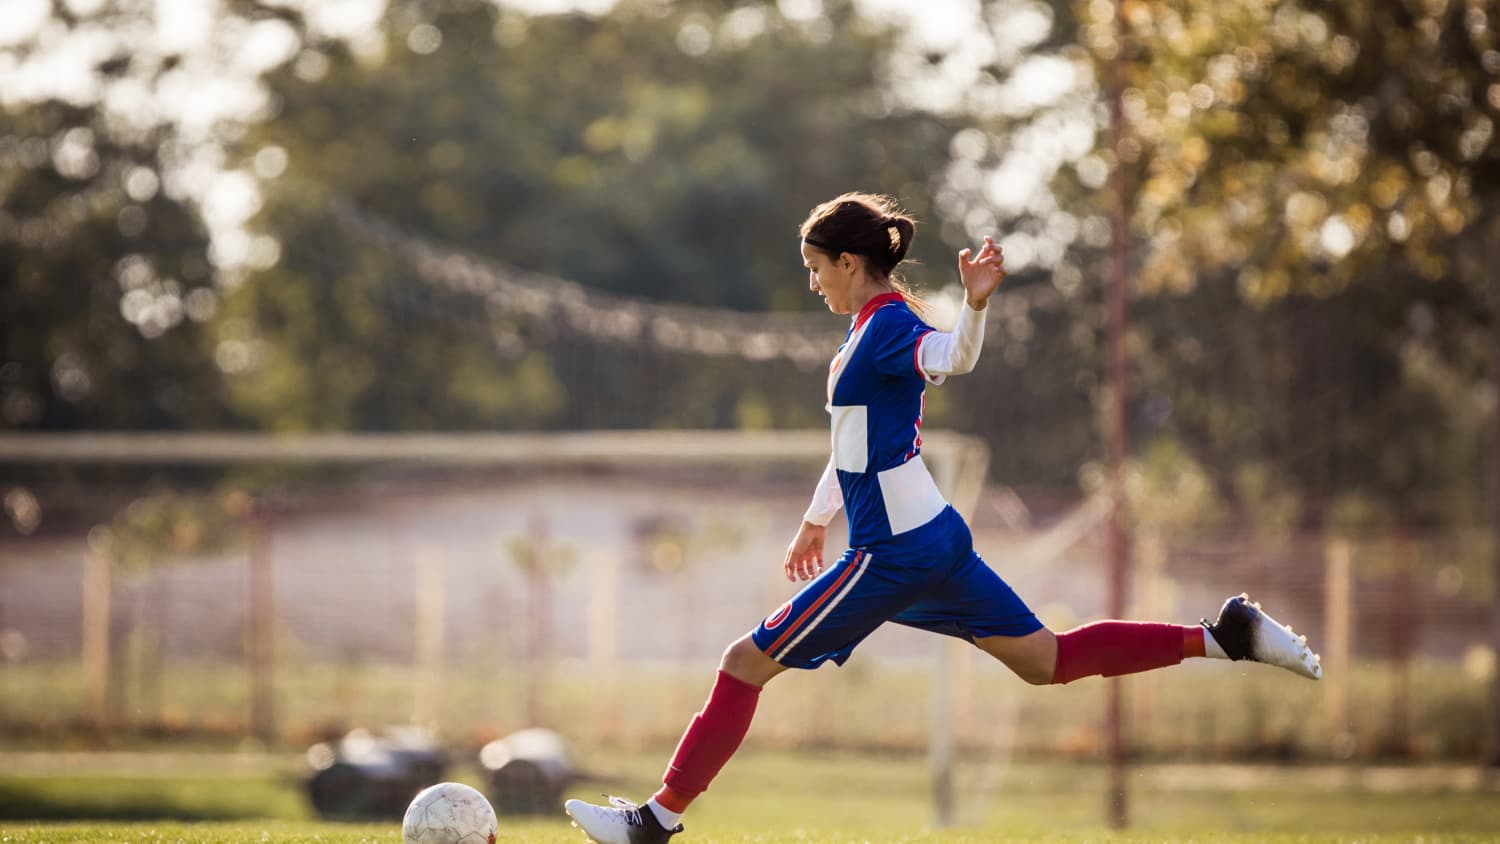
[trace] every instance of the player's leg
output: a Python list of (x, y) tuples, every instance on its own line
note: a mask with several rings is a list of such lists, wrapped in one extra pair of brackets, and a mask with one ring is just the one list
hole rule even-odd
[(788, 668), (768, 657), (755, 643), (752, 632), (733, 642), (723, 654), (716, 680), (703, 707), (691, 720), (672, 757), (663, 778), (663, 786), (647, 804), (665, 827), (675, 827), (692, 801), (704, 791), (738, 749), (750, 727), (762, 687)]
[(1255, 661), (1281, 667), (1311, 679), (1321, 679), (1320, 657), (1308, 648), (1306, 640), (1240, 595), (1225, 602), (1216, 621), (1185, 626), (1165, 623), (1115, 620), (1098, 621), (1054, 635), (1045, 628), (1023, 636), (999, 635), (977, 638), (974, 644), (1001, 661), (1032, 684), (1065, 683), (1088, 676), (1120, 676), (1175, 665), (1187, 658), (1198, 657)]
[(1087, 676), (1119, 676), (1175, 665), (1190, 657), (1255, 660), (1278, 666), (1315, 679), (1322, 675), (1317, 656), (1308, 649), (1305, 642), (1240, 595), (1226, 602), (1216, 622), (1191, 625), (1115, 620), (1099, 621), (1057, 634), (1045, 628), (1015, 592), (970, 549), (951, 575), (921, 601), (896, 617), (895, 621), (969, 639), (1032, 684), (1066, 683)]
[(909, 599), (903, 595), (900, 580), (876, 576), (866, 579), (872, 555), (852, 549), (764, 620), (755, 630), (733, 643), (724, 654), (718, 679), (706, 705), (689, 725), (663, 777), (663, 785), (650, 804), (665, 821), (674, 822), (695, 798), (702, 794), (735, 752), (748, 729), (761, 686), (789, 668), (813, 669), (830, 659), (841, 664), (867, 635)]
[(1057, 634), (1045, 628), (1022, 636), (996, 635), (975, 638), (975, 645), (999, 660), (1029, 683), (1040, 685), (1069, 682), (1082, 677), (1095, 675), (1114, 676), (1141, 672), (1178, 664), (1188, 656), (1204, 656), (1205, 631), (1202, 627), (1144, 622), (1110, 620), (1097, 622)]
[(610, 797), (608, 806), (600, 806), (577, 800), (566, 801), (565, 810), (592, 840), (605, 844), (660, 844), (681, 830), (680, 817), (738, 749), (751, 724), (762, 687), (787, 668), (769, 658), (755, 644), (750, 633), (730, 644), (722, 656), (716, 679), (701, 710), (693, 716), (668, 765), (662, 788), (641, 807), (620, 798)]
[(975, 639), (974, 643), (982, 650), (994, 657), (1022, 679), (1033, 685), (1052, 684), (1058, 644), (1056, 634), (1044, 627), (1031, 633), (1017, 636), (1007, 635), (996, 635)]
[(851, 550), (748, 634), (732, 643), (723, 655), (716, 681), (703, 707), (690, 722), (663, 776), (663, 788), (643, 807), (612, 797), (610, 806), (597, 806), (572, 799), (564, 806), (577, 825), (599, 844), (658, 844), (680, 830), (679, 817), (708, 786), (739, 747), (751, 724), (762, 686), (789, 668), (814, 668), (830, 659), (842, 663), (862, 639), (900, 606), (892, 602), (902, 600), (889, 579), (865, 578), (870, 556)]

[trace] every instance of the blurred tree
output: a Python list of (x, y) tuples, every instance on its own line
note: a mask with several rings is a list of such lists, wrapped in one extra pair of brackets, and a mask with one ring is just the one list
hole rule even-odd
[[(213, 151), (203, 129), (182, 131), (214, 98), (183, 98), (188, 87), (219, 82), (195, 53), (204, 45), (162, 40), (173, 14), (124, 0), (91, 4), (47, 4), (29, 32), (23, 15), (0, 50), (7, 89), (0, 138), (0, 428), (161, 428), (220, 427), (240, 423), (226, 404), (216, 353), (205, 327), (219, 309), (215, 257), (188, 170), (202, 170), (196, 154)], [(240, 82), (253, 88), (257, 63), (248, 56), (251, 48), (274, 57), (275, 45), (293, 38), (300, 14), (251, 0), (230, 0), (210, 34), (228, 47), (212, 70), (229, 63)]]
[[(1387, 266), (1395, 256), (1424, 278), (1437, 281), (1464, 272), (1452, 262), (1451, 241), (1488, 212), (1500, 174), (1500, 145), (1494, 144), (1494, 117), (1500, 109), (1500, 44), (1483, 3), (1386, 3), (1377, 8), (1350, 0), (1281, 0), (1233, 6), (1204, 2), (1138, 2), (1127, 6), (1129, 84), (1126, 99), (1141, 183), (1135, 225), (1154, 236), (1142, 276), (1145, 289), (1186, 289), (1198, 273), (1229, 270), (1249, 302), (1268, 302), (1291, 291), (1330, 295), (1373, 266)], [(1093, 38), (1107, 25), (1096, 20)]]
[[(1098, 95), (1089, 55), (1077, 44), (1078, 21), (1068, 0), (987, 0), (977, 6), (978, 18), (951, 49), (930, 49), (920, 58), (897, 55), (892, 90), (900, 99), (960, 114), (963, 126), (953, 137), (945, 180), (934, 188), (935, 218), (928, 221), (951, 250), (991, 233), (1001, 237), (1011, 275), (988, 320), (992, 327), (979, 370), (928, 393), (929, 421), (984, 436), (991, 445), (993, 477), (1008, 484), (1071, 487), (1079, 481), (1079, 468), (1103, 452), (1094, 410), (1100, 387), (1100, 287), (1066, 250), (1075, 241), (1095, 242), (1108, 225), (1089, 207), (1087, 190), (1074, 191), (1052, 177), (1090, 154), (1096, 139)], [(937, 268), (946, 271), (952, 258), (944, 258)]]
[[(1471, 3), (1383, 4), (1286, 0), (1230, 6), (1196, 1), (1127, 3), (1124, 106), (1130, 135), (1120, 151), (1134, 187), (1131, 226), (1140, 248), (1138, 293), (1156, 298), (1137, 307), (1142, 377), (1137, 401), (1146, 433), (1163, 426), (1186, 438), (1226, 485), (1247, 466), (1266, 460), (1303, 495), (1309, 517), (1339, 493), (1368, 489), (1411, 517), (1447, 520), (1473, 515), (1482, 443), (1475, 438), (1494, 401), (1480, 383), (1488, 364), (1488, 274), (1476, 256), (1495, 202), (1500, 151), (1491, 139), (1500, 95), (1500, 55), (1483, 6)], [(1083, 37), (1104, 73), (1117, 50), (1113, 3), (1080, 4)], [(1102, 146), (1092, 157), (1102, 170), (1115, 156)], [(1066, 180), (1078, 185), (1090, 175), (1082, 166)]]
[[(814, 203), (851, 187), (896, 193), (924, 223), (911, 276), (930, 288), (952, 282), (952, 251), (994, 222), (970, 216), (987, 181), (973, 167), (976, 134), (953, 132), (976, 109), (992, 116), (1005, 79), (1028, 75), (1028, 50), (1058, 51), (1068, 38), (1050, 25), (1061, 3), (989, 7), (992, 56), (974, 87), (943, 73), (949, 55), (915, 53), (900, 34), (857, 17), (848, 1), (785, 14), (776, 4), (624, 3), (606, 15), (527, 16), (481, 3), (395, 3), (378, 29), (329, 37), (315, 6), (235, 0), (190, 44), (148, 6), (109, 0), (83, 12), (59, 3), (32, 36), (3, 50), (19, 68), (44, 65), (49, 51), (87, 42), (89, 62), (81, 89), (58, 83), (99, 138), (129, 137), (157, 174), (153, 199), (213, 226), (179, 275), (160, 269), (161, 287), (104, 295), (95, 302), (107, 312), (129, 301), (132, 316), (189, 314), (119, 361), (121, 394), (140, 404), (149, 391), (128, 389), (137, 380), (190, 396), (192, 414), (158, 403), (151, 417), (100, 392), (89, 425), (422, 428), (820, 425), (821, 368), (687, 356), (651, 348), (625, 349), (518, 315), (515, 309), (423, 285), (398, 260), (334, 227), (327, 209), (346, 199), (435, 240), (640, 298), (755, 309), (814, 309), (794, 253), (794, 226)], [(1014, 299), (996, 323), (1005, 329), (986, 372), (934, 393), (927, 422), (983, 433), (996, 443), (996, 464), (1009, 480), (1067, 482), (1090, 442), (1087, 407), (1090, 374), (1067, 351), (1079, 338), (1067, 312)], [(130, 259), (132, 284), (173, 261), (154, 258), (155, 232), (171, 218), (153, 215), (129, 254), (110, 240), (93, 241), (103, 260)], [(7, 358), (9, 418), (42, 425), (36, 386), (22, 387), (19, 359)], [(28, 298), (29, 343), (68, 324), (67, 299)], [(36, 351), (25, 372), (79, 383), (74, 358)], [(262, 209), (248, 234), (224, 213), (232, 205)], [(1034, 213), (1025, 234), (1073, 221)], [(42, 190), (59, 202), (80, 184), (65, 181)], [(182, 91), (214, 91), (180, 110)], [(830, 355), (843, 321), (828, 317)], [(270, 89), (255, 85), (261, 71), (275, 67)], [(1044, 101), (1027, 98), (1026, 116), (1037, 117)], [(191, 315), (212, 315), (206, 337)], [(1033, 140), (1056, 128), (1043, 120)]]
[(161, 191), (160, 133), (137, 136), (119, 132), (97, 112), (52, 100), (7, 110), (0, 140), (0, 314), (4, 314), (3, 360), (0, 364), (0, 426), (11, 428), (172, 428), (230, 424), (231, 420), (204, 327), (219, 303), (212, 287), (207, 235), (195, 209)]
[[(281, 109), (244, 139), (240, 159), (263, 178), (264, 205), (253, 226), (279, 239), (275, 257), (240, 286), (221, 325), (224, 338), (257, 350), (233, 378), (237, 407), (269, 427), (440, 428), (673, 425), (720, 426), (759, 421), (815, 423), (819, 374), (727, 358), (685, 361), (647, 348), (623, 351), (528, 320), (464, 294), (427, 287), (400, 261), (353, 239), (328, 213), (335, 202), (350, 201), (416, 233), (506, 262), (646, 299), (746, 308), (813, 308), (796, 255), (796, 226), (815, 203), (852, 187), (897, 192), (920, 217), (929, 217), (928, 186), (942, 175), (952, 130), (947, 120), (890, 103), (878, 60), (892, 34), (856, 18), (849, 4), (829, 4), (827, 20), (790, 21), (773, 5), (623, 2), (605, 15), (526, 16), (481, 2), (393, 3), (377, 39), (354, 51), (335, 44), (307, 49), (272, 79)], [(917, 256), (946, 269), (952, 260), (939, 237), (919, 239)], [(840, 322), (830, 318), (830, 355)], [(658, 401), (666, 383), (677, 400)]]

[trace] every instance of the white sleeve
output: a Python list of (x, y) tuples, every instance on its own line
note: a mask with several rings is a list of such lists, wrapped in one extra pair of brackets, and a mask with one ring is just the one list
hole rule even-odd
[(831, 458), (814, 492), (812, 501), (804, 516), (805, 521), (816, 525), (825, 526), (831, 522), (833, 518), (843, 506), (842, 494), (833, 459)]
[(953, 332), (930, 332), (920, 338), (916, 356), (918, 367), (922, 375), (934, 383), (941, 383), (944, 376), (971, 372), (977, 362), (984, 337), (985, 318), (989, 308), (978, 312), (965, 303), (962, 307)]

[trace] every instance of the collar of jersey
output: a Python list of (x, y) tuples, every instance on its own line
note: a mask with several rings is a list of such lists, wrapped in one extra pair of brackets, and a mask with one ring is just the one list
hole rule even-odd
[(853, 330), (857, 331), (865, 324), (875, 311), (886, 304), (894, 302), (904, 302), (904, 297), (897, 291), (876, 296), (867, 302), (861, 309), (854, 321)]

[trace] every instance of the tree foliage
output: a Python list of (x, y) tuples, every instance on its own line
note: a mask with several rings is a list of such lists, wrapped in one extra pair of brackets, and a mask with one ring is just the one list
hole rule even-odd
[(0, 367), (0, 426), (15, 428), (176, 428), (230, 423), (205, 326), (216, 310), (206, 232), (194, 209), (161, 189), (160, 136), (122, 133), (95, 110), (49, 101), (9, 111), (0, 141), (0, 313), (4, 313), (3, 363)]
[[(480, 0), (393, 3), (372, 33), (333, 41), (287, 5), (227, 3), (231, 35), (260, 25), (295, 34), (295, 48), (263, 78), (269, 101), (249, 123), (207, 132), (262, 194), (247, 237), (209, 236), (191, 190), (179, 186), (189, 131), (165, 118), (130, 122), (101, 103), (11, 103), (0, 143), (0, 308), (6, 314), (0, 408), (6, 427), (208, 427), (243, 424), (266, 429), (457, 429), (820, 425), (820, 370), (609, 344), (478, 296), (425, 283), (410, 262), (342, 226), (335, 209), (354, 206), (433, 242), (633, 299), (758, 311), (816, 311), (795, 255), (795, 227), (812, 204), (850, 188), (896, 193), (923, 223), (910, 276), (931, 290), (951, 279), (952, 253), (981, 230), (999, 229), (1017, 263), (979, 373), (932, 392), (927, 422), (985, 434), (1005, 481), (1061, 483), (1097, 451), (1093, 407), (1102, 394), (1102, 282), (1107, 276), (1109, 170), (1116, 158), (1098, 96), (1120, 50), (1136, 300), (1131, 342), (1138, 380), (1131, 398), (1138, 449), (1205, 472), (1231, 500), (1301, 501), (1309, 518), (1344, 495), (1372, 496), (1390, 509), (1456, 513), (1473, 501), (1495, 404), (1491, 377), (1500, 55), (1486, 3), (1438, 0), (1367, 4), (1346, 0), (1129, 0), (1120, 44), (1111, 2), (981, 3), (986, 56), (902, 53), (899, 33), (858, 17), (852, 2), (825, 2), (822, 16), (788, 17), (778, 4), (625, 0), (605, 14), (524, 15)], [(98, 58), (97, 77), (152, 88), (170, 87), (187, 58), (119, 48)], [(109, 2), (87, 20), (58, 5), (57, 25), (134, 32), (140, 9)], [(1016, 199), (1005, 188), (1057, 163), (1068, 165), (1044, 190)], [(983, 62), (963, 90), (950, 90), (954, 63)], [(1029, 99), (1031, 85), (1057, 86), (1057, 97)], [(841, 322), (828, 317), (831, 355)], [(40, 41), (6, 49), (24, 58)]]
[[(265, 352), (234, 379), (241, 409), (271, 427), (449, 428), (679, 424), (715, 426), (742, 422), (747, 400), (784, 404), (768, 377), (731, 362), (661, 360), (660, 366), (626, 368), (619, 355), (582, 337), (552, 336), (549, 326), (506, 323), (475, 311), (476, 302), (423, 287), (402, 264), (351, 239), (329, 214), (335, 202), (350, 202), (421, 235), (506, 262), (646, 299), (752, 309), (812, 307), (796, 254), (796, 226), (816, 202), (854, 187), (898, 192), (924, 218), (930, 183), (942, 170), (952, 128), (935, 116), (890, 105), (875, 59), (892, 36), (835, 5), (831, 40), (763, 5), (725, 12), (716, 4), (623, 3), (607, 14), (528, 17), (477, 2), (393, 5), (374, 53), (361, 56), (338, 45), (314, 46), (270, 81), (281, 102), (279, 115), (251, 132), (243, 149), (246, 162), (285, 159), (285, 171), (265, 181), (266, 203), (254, 226), (280, 239), (280, 259), (240, 287), (225, 327)], [(938, 238), (924, 238), (916, 255), (945, 267), (952, 261)], [(593, 394), (609, 395), (615, 412), (602, 414)], [(649, 350), (630, 350), (628, 359), (654, 361)], [(666, 403), (647, 398), (668, 389), (678, 398)]]
[[(1373, 5), (1345, 0), (1262, 0), (1230, 5), (1207, 2), (1135, 2), (1126, 5), (1126, 113), (1134, 139), (1123, 153), (1140, 168), (1133, 223), (1152, 237), (1141, 279), (1146, 289), (1185, 289), (1197, 275), (1229, 270), (1248, 301), (1264, 303), (1293, 291), (1329, 295), (1372, 267), (1388, 266), (1395, 256), (1426, 279), (1452, 276), (1451, 238), (1465, 232), (1493, 203), (1500, 162), (1493, 126), (1500, 104), (1500, 42), (1484, 3), (1400, 2)], [(1111, 43), (1100, 31), (1113, 26), (1095, 3), (1094, 38)]]
[(1488, 277), (1477, 260), (1494, 206), (1500, 149), (1491, 138), (1500, 95), (1500, 56), (1484, 4), (1451, 2), (1367, 4), (1337, 0), (1267, 0), (1236, 4), (1143, 1), (1123, 4), (1125, 42), (1120, 42), (1111, 3), (1079, 4), (1083, 41), (1093, 49), (1099, 78), (1108, 80), (1120, 50), (1127, 139), (1116, 149), (1106, 135), (1095, 157), (1127, 167), (1139, 306), (1141, 436), (1183, 437), (1228, 490), (1245, 471), (1269, 466), (1279, 485), (1302, 491), (1310, 519), (1343, 495), (1372, 495), (1396, 511), (1438, 519), (1459, 518), (1482, 486), (1475, 472), (1487, 450), (1480, 434), (1493, 411), (1484, 386), (1489, 356)]

